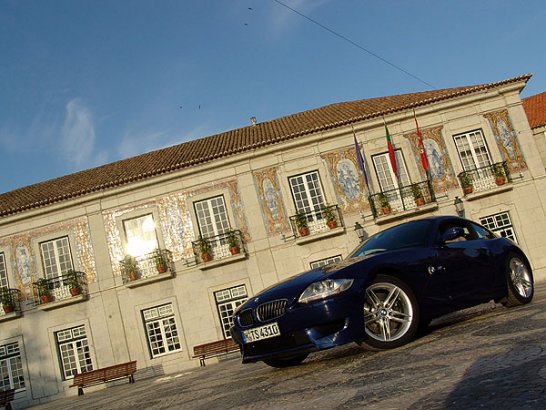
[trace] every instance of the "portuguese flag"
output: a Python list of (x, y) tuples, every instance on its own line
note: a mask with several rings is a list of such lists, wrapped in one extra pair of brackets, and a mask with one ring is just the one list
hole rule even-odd
[(428, 168), (429, 168), (427, 159), (426, 152), (423, 142), (423, 138), (420, 130), (419, 127), (416, 116), (414, 110), (414, 116), (416, 127), (416, 131), (418, 138), (418, 145), (420, 153), (423, 168), (426, 174), (427, 172), (428, 174)]
[(396, 177), (398, 177), (396, 158), (394, 149), (394, 145), (387, 126), (385, 122), (385, 128), (388, 147), (390, 161), (392, 168), (393, 171)]

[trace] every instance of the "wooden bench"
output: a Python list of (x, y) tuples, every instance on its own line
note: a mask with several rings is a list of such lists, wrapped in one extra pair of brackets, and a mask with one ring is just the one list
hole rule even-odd
[(134, 383), (134, 378), (133, 376), (137, 369), (136, 361), (127, 362), (82, 373), (76, 373), (73, 380), (73, 384), (69, 387), (78, 387), (78, 396), (84, 395), (83, 388), (87, 386), (103, 383), (126, 377), (129, 377), (129, 383)]
[(194, 354), (192, 358), (199, 358), (201, 367), (205, 367), (205, 360), (208, 358), (217, 356), (240, 350), (239, 349), (239, 346), (232, 338), (216, 341), (194, 346), (193, 350)]
[(5, 407), (5, 410), (11, 410), (12, 408), (10, 403), (13, 401), (15, 393), (15, 389), (7, 389), (9, 390), (0, 391), (0, 407)]

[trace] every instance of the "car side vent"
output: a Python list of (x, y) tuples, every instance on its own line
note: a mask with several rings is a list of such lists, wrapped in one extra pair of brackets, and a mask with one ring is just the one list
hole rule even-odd
[(261, 321), (265, 321), (273, 319), (281, 316), (285, 313), (287, 305), (287, 300), (277, 300), (265, 303), (257, 307), (257, 318)]
[(249, 326), (253, 325), (254, 322), (251, 309), (247, 309), (239, 313), (239, 322), (241, 326)]

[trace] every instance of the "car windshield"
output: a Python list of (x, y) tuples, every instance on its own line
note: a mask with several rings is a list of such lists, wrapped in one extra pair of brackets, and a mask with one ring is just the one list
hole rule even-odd
[(353, 252), (349, 254), (348, 258), (360, 256), (367, 256), (376, 253), (398, 249), (413, 247), (424, 246), (427, 241), (432, 221), (428, 220), (420, 220), (399, 225), (380, 232), (374, 235), (356, 248)]

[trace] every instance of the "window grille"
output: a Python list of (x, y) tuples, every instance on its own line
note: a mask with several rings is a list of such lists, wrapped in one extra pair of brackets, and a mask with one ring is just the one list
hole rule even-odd
[(80, 373), (89, 371), (93, 369), (89, 345), (84, 325), (59, 331), (55, 333), (60, 362), (62, 375), (64, 380), (70, 379), (74, 377), (75, 373)]
[(310, 265), (311, 269), (313, 269), (328, 265), (329, 264), (342, 261), (342, 257), (341, 255), (337, 255), (335, 256), (311, 262), (310, 261)]
[(503, 237), (507, 237), (517, 243), (517, 238), (508, 212), (503, 212), (481, 218), (480, 219), (480, 223), (484, 226), (490, 230)]
[(0, 345), (0, 391), (11, 389), (24, 390), (26, 385), (25, 384), (21, 354), (18, 342)]
[(247, 290), (245, 285), (238, 286), (218, 291), (214, 293), (215, 299), (216, 300), (219, 317), (223, 332), (224, 338), (231, 338), (230, 329), (233, 324), (232, 316), (237, 307), (243, 304), (248, 298)]
[(178, 330), (174, 314), (174, 310), (172, 304), (163, 305), (147, 309), (142, 311), (149, 349), (153, 358), (181, 350), (182, 349)]

